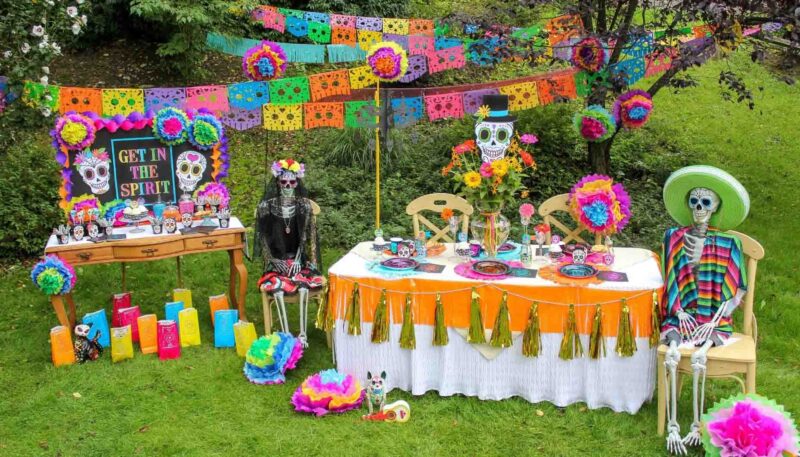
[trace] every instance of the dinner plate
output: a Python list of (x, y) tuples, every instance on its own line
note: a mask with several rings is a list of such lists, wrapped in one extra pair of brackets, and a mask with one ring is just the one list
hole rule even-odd
[(388, 269), (400, 271), (407, 270), (412, 270), (418, 267), (420, 265), (416, 260), (407, 258), (400, 258), (399, 257), (385, 260), (380, 263), (381, 266)]
[(510, 270), (510, 267), (506, 264), (502, 262), (491, 260), (486, 260), (484, 261), (479, 261), (472, 264), (471, 269), (477, 273), (487, 276), (499, 276), (507, 274)]
[(513, 251), (517, 247), (512, 243), (507, 242), (503, 244), (498, 248), (498, 253), (503, 253)]
[(591, 265), (581, 264), (568, 264), (562, 266), (558, 269), (559, 273), (564, 276), (575, 279), (583, 279), (592, 277), (598, 274), (598, 270)]

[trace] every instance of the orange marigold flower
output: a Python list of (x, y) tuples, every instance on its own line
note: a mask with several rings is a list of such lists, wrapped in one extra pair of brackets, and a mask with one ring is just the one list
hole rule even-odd
[(448, 220), (455, 215), (452, 209), (446, 207), (442, 209), (441, 214), (441, 218), (444, 220)]
[(520, 151), (520, 156), (524, 164), (529, 167), (535, 165), (535, 161), (532, 155), (529, 153), (523, 150)]

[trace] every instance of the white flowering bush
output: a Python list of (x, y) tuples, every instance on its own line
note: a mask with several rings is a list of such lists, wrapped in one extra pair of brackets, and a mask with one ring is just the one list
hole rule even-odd
[(53, 59), (62, 53), (62, 47), (74, 43), (84, 30), (88, 21), (87, 14), (90, 9), (88, 0), (34, 0), (30, 1), (8, 0), (0, 0), (0, 11), (4, 11), (4, 16), (0, 22), (0, 75), (7, 78), (8, 90), (20, 94), (26, 81), (41, 84), (44, 88), (36, 86), (35, 91), (39, 98), (34, 100), (32, 104), (46, 116), (50, 116), (53, 110), (51, 106), (54, 100), (50, 89), (50, 65)]

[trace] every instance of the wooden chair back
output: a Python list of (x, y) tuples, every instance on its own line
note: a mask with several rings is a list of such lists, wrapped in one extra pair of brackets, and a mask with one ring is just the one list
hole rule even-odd
[(438, 227), (426, 217), (420, 213), (424, 211), (430, 211), (439, 213), (445, 208), (449, 208), (456, 212), (462, 213), (462, 231), (469, 234), (469, 218), (473, 212), (473, 207), (463, 198), (452, 194), (442, 193), (433, 193), (418, 197), (407, 205), (406, 209), (406, 213), (412, 217), (413, 233), (415, 237), (420, 231), (420, 223), (432, 231), (431, 241), (455, 242), (449, 234), (449, 228), (446, 224), (443, 229)]
[(754, 303), (756, 283), (756, 275), (758, 263), (764, 257), (765, 253), (764, 249), (760, 243), (748, 235), (734, 231), (727, 232), (738, 237), (742, 244), (743, 253), (746, 261), (747, 287), (746, 293), (741, 304), (743, 315), (743, 324), (742, 333), (752, 337), (757, 344), (757, 327), (754, 312)]
[(539, 212), (543, 217), (544, 223), (550, 226), (551, 230), (547, 235), (546, 243), (550, 244), (551, 242), (553, 227), (557, 228), (563, 233), (562, 242), (567, 243), (575, 241), (587, 244), (602, 244), (602, 235), (596, 234), (594, 239), (594, 243), (589, 243), (582, 237), (582, 233), (589, 230), (582, 224), (578, 223), (575, 228), (570, 228), (552, 214), (558, 212), (563, 212), (567, 213), (570, 220), (573, 218), (569, 214), (569, 206), (568, 204), (569, 194), (559, 194), (548, 199), (539, 206)]

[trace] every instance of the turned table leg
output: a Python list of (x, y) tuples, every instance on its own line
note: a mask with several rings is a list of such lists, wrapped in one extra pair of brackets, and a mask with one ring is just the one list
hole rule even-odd
[[(51, 303), (56, 314), (60, 324), (70, 330), (70, 334), (72, 332), (73, 324), (68, 317), (65, 306), (63, 296), (59, 295), (51, 295), (50, 298)], [(71, 302), (71, 295), (69, 299)], [(72, 305), (73, 309), (74, 309), (74, 305)]]
[[(244, 321), (247, 321), (245, 308), (247, 285), (247, 271), (243, 261), (243, 254), (241, 249), (235, 249), (229, 252), (230, 264), (230, 275), (229, 294), (237, 307), (239, 312), (239, 318)], [(238, 291), (235, 285), (238, 277)]]

